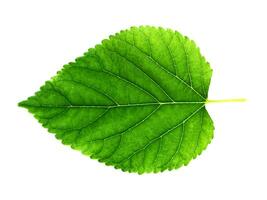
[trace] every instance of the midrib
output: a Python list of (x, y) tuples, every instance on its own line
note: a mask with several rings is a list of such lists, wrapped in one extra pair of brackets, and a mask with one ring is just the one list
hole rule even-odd
[(133, 107), (144, 106), (161, 105), (169, 105), (186, 104), (205, 104), (206, 102), (201, 101), (197, 102), (197, 101), (188, 102), (184, 102), (180, 101), (182, 102), (163, 102), (141, 103), (127, 104), (109, 105), (26, 105), (26, 107), (34, 107), (47, 108), (51, 107), (52, 108), (111, 108), (128, 107)]

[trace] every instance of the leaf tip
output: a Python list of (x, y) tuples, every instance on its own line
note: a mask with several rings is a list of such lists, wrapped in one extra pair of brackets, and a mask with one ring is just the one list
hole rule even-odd
[(27, 108), (27, 100), (24, 100), (20, 102), (16, 105), (19, 107)]

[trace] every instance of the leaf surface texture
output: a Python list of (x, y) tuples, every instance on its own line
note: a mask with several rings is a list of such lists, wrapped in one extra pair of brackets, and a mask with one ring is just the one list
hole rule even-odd
[(37, 118), (39, 122), (64, 143), (99, 161), (124, 171), (141, 173), (150, 172), (156, 172), (174, 169), (187, 164), (207, 147), (213, 137), (213, 123), (205, 107), (212, 71), (210, 67), (194, 42), (177, 32), (172, 30), (147, 26), (134, 27), (116, 34), (105, 40), (94, 48), (88, 50), (83, 56), (68, 64), (54, 77), (43, 85), (40, 90), (26, 100), (19, 103), (19, 105), (28, 109)]

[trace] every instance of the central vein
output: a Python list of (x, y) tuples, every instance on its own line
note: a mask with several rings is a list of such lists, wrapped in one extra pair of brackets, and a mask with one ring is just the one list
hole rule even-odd
[(160, 102), (142, 103), (125, 104), (109, 105), (47, 105), (33, 106), (33, 105), (30, 107), (46, 107), (63, 108), (110, 108), (127, 107), (146, 106), (157, 105), (168, 105), (185, 104), (203, 104), (207, 103), (203, 101), (197, 102), (198, 101), (190, 102), (174, 102), (170, 101), (172, 102)]

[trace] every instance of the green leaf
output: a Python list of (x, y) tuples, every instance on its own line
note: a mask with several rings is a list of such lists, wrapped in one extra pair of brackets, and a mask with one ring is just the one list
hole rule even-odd
[(213, 137), (213, 123), (205, 107), (212, 71), (209, 65), (201, 54), (194, 42), (175, 31), (146, 26), (134, 27), (116, 34), (90, 50), (73, 62), (65, 65), (61, 71), (49, 81), (47, 81), (35, 95), (19, 103), (19, 106), (27, 108), (49, 132), (55, 133), (57, 139), (61, 140), (63, 144), (70, 145), (74, 149), (80, 150), (84, 154), (103, 162), (107, 165), (111, 165), (124, 171), (141, 173), (148, 172), (156, 172), (174, 169), (187, 164), (207, 147)]

